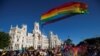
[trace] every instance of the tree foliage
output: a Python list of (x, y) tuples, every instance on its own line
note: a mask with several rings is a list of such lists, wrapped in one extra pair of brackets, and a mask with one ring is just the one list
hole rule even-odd
[(68, 45), (72, 45), (73, 44), (71, 39), (68, 39), (64, 41), (64, 44)]
[(91, 45), (97, 46), (95, 45), (100, 45), (100, 37), (96, 37), (92, 38), (89, 38), (82, 41), (78, 44), (78, 46), (86, 44)]
[(0, 32), (0, 49), (2, 49), (8, 47), (10, 43), (10, 38), (11, 38), (8, 33), (2, 32)]

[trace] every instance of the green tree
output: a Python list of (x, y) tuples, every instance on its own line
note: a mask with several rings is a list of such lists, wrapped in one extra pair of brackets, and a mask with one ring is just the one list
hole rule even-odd
[(10, 38), (11, 38), (8, 33), (2, 32), (0, 32), (0, 49), (3, 49), (9, 46), (10, 42)]
[(68, 39), (64, 41), (64, 44), (68, 45), (72, 45), (73, 44), (71, 39)]

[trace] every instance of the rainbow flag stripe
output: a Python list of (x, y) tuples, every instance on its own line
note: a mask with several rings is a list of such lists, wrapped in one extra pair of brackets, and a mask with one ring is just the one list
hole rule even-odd
[[(42, 14), (41, 18), (41, 22), (44, 24), (45, 23), (47, 23), (51, 21), (51, 22), (54, 21), (58, 20), (58, 18), (68, 15), (69, 17), (69, 15), (78, 14), (83, 14), (87, 12), (87, 5), (85, 3), (79, 2), (69, 2), (71, 3), (66, 3), (58, 7), (54, 8), (43, 14)], [(60, 18), (60, 20), (61, 20), (61, 19)]]

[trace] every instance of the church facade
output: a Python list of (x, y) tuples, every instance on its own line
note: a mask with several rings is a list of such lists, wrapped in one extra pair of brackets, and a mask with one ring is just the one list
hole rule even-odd
[(50, 32), (48, 36), (47, 36), (43, 34), (42, 33), (39, 27), (39, 23), (37, 22), (34, 23), (34, 28), (32, 32), (33, 33), (28, 33), (27, 30), (27, 25), (22, 25), (21, 29), (20, 27), (19, 29), (18, 24), (16, 27), (12, 27), (12, 25), (9, 32), (9, 34), (11, 37), (10, 42), (11, 40), (10, 46), (9, 44), (9, 49), (12, 50), (22, 50), (22, 48), (25, 48), (34, 47), (34, 49), (39, 49), (37, 48), (45, 49), (50, 48), (48, 47), (52, 48), (58, 45), (61, 45), (62, 41), (59, 39), (57, 35), (53, 34), (53, 32)]

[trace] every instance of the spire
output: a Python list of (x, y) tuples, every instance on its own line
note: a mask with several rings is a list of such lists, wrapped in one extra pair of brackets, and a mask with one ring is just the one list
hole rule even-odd
[(37, 22), (34, 23), (34, 28), (35, 30), (39, 30), (39, 23)]
[(13, 28), (12, 24), (11, 26), (11, 30)]
[(54, 32), (50, 31), (50, 35), (53, 35), (53, 33)]
[(16, 25), (16, 28), (18, 28), (18, 25)]

